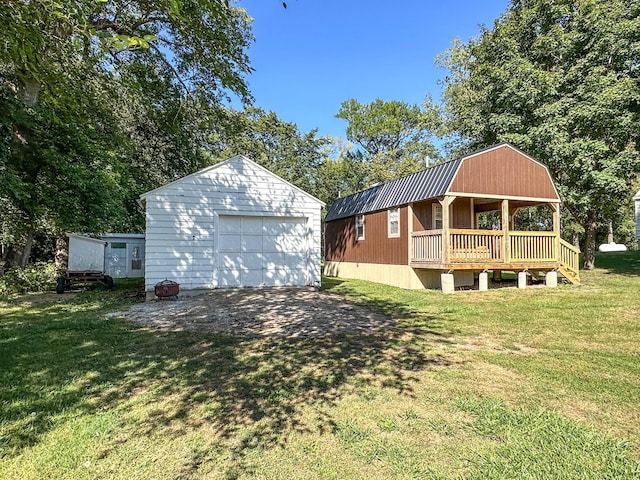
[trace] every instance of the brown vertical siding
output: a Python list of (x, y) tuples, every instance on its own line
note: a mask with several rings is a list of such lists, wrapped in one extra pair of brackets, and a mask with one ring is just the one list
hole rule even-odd
[[(457, 198), (454, 202), (451, 208), (451, 228), (471, 228), (471, 199), (467, 198)], [(413, 231), (429, 230), (433, 229), (433, 203), (437, 203), (437, 200), (430, 200), (430, 201), (415, 203), (413, 207), (414, 216), (413, 221)]]
[(508, 196), (558, 199), (553, 186), (551, 179), (543, 166), (507, 146), (503, 146), (468, 158), (463, 161), (449, 191), (454, 192)]
[(365, 240), (356, 241), (356, 231), (355, 216), (325, 223), (325, 259), (329, 261), (407, 265), (408, 261), (408, 230), (407, 226), (408, 208), (405, 206), (400, 209), (400, 236), (396, 238), (388, 238), (387, 210), (365, 214)]
[(431, 200), (423, 202), (415, 203), (413, 206), (414, 217), (413, 222), (413, 231), (429, 230), (433, 228), (432, 209), (432, 204), (437, 202), (437, 200)]
[(471, 199), (467, 198), (457, 198), (454, 202), (452, 206), (452, 223), (451, 228), (472, 228), (471, 219)]

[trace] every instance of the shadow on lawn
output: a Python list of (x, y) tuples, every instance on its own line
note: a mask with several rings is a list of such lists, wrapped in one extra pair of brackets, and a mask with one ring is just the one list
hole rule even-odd
[[(216, 435), (229, 439), (233, 455), (227, 471), (227, 479), (248, 473), (244, 456), (253, 449), (271, 447), (285, 443), (289, 433), (295, 431), (332, 431), (336, 425), (322, 411), (349, 392), (357, 393), (370, 386), (390, 388), (403, 395), (412, 395), (416, 371), (448, 364), (432, 349), (448, 341), (437, 329), (438, 318), (421, 317), (418, 326), (377, 332), (369, 335), (348, 335), (286, 339), (247, 339), (189, 332), (162, 332), (136, 329), (122, 321), (103, 319), (104, 306), (88, 303), (84, 308), (75, 303), (41, 305), (9, 313), (0, 324), (0, 402), (4, 424), (1, 431), (0, 457), (16, 455), (24, 448), (36, 444), (55, 424), (56, 416), (70, 412), (91, 413), (114, 407), (131, 408), (127, 402), (136, 397), (148, 403), (147, 417), (128, 430), (137, 436), (161, 432), (168, 435), (179, 435), (192, 428), (208, 427)], [(378, 309), (410, 317), (411, 313), (403, 305), (387, 302)], [(208, 455), (195, 451), (192, 465), (186, 465), (184, 475), (193, 474)], [(307, 406), (316, 411), (316, 420), (310, 420)]]
[(625, 252), (620, 252), (598, 253), (596, 256), (596, 267), (607, 270), (612, 273), (623, 275), (640, 276), (640, 251), (629, 251)]

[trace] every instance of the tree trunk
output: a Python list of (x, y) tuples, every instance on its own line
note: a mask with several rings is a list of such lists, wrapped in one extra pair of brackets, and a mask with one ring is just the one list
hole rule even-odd
[(580, 237), (578, 233), (577, 232), (573, 234), (572, 239), (572, 243), (575, 247), (579, 248), (580, 246)]
[(13, 245), (8, 245), (6, 249), (3, 259), (3, 273), (19, 265), (19, 263), (22, 257), (22, 251), (20, 247)]
[(584, 266), (582, 267), (586, 270), (592, 270), (595, 266), (596, 233), (597, 225), (595, 222), (590, 222), (583, 225), (585, 232)]
[(68, 268), (68, 245), (66, 237), (58, 237), (56, 240), (56, 250), (55, 254), (56, 274), (58, 276), (63, 276), (67, 274)]
[(29, 262), (30, 257), (34, 239), (34, 235), (33, 231), (29, 231), (26, 238), (23, 251), (22, 249), (22, 256), (20, 264), (21, 267), (25, 267)]

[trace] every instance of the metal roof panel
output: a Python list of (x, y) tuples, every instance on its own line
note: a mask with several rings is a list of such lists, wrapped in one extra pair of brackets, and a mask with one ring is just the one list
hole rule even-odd
[(440, 196), (445, 194), (463, 158), (461, 158), (430, 167), (423, 170), (398, 179), (387, 182), (336, 200), (325, 217), (325, 221), (330, 221), (389, 208)]

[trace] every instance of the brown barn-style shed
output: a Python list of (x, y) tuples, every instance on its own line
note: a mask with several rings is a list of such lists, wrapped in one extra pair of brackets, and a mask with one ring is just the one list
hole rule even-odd
[[(547, 274), (548, 283), (554, 284), (557, 271), (574, 283), (579, 282), (578, 250), (560, 238), (560, 199), (547, 167), (509, 144), (504, 143), (464, 157), (434, 166), (408, 176), (373, 187), (335, 201), (325, 219), (325, 271), (327, 275), (364, 279), (411, 289), (473, 285), (475, 273), (480, 273), (480, 285), (486, 284), (486, 272), (514, 271)], [(553, 227), (550, 231), (514, 231), (514, 217), (520, 208), (546, 204), (552, 213)], [(493, 230), (479, 229), (479, 214), (492, 211), (500, 212), (500, 228)]]

